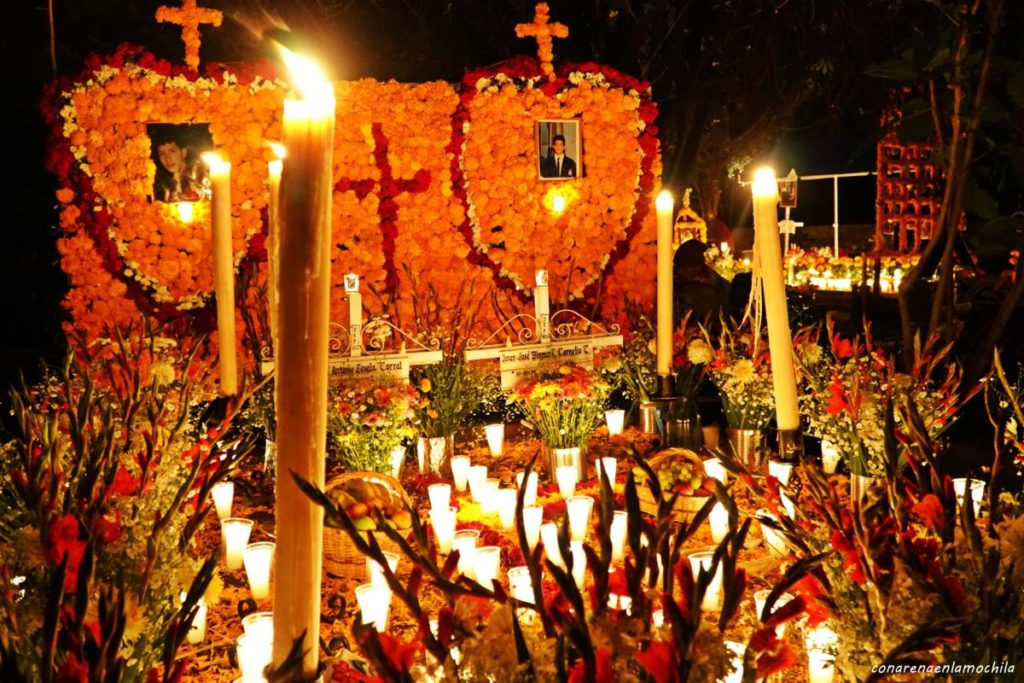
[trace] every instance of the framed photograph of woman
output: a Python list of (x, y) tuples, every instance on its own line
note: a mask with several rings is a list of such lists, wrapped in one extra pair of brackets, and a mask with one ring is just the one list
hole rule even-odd
[(575, 119), (555, 119), (537, 121), (537, 150), (539, 179), (544, 180), (554, 180), (581, 177), (583, 168), (580, 121)]
[(151, 157), (156, 168), (151, 195), (153, 202), (193, 202), (209, 199), (211, 191), (207, 166), (201, 158), (202, 153), (213, 150), (213, 144), (208, 124), (174, 124), (152, 123), (146, 125), (151, 147)]

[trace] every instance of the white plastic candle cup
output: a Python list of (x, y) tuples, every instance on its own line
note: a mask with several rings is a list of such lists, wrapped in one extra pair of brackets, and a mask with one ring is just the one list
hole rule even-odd
[(746, 646), (741, 643), (733, 641), (723, 641), (731, 656), (730, 659), (732, 670), (723, 678), (719, 680), (723, 683), (742, 683), (744, 671), (743, 660), (745, 652)]
[(271, 663), (273, 649), (268, 647), (250, 634), (243, 634), (236, 640), (236, 650), (238, 663), (242, 674), (242, 679), (255, 681), (262, 680), (265, 667)]
[[(719, 563), (714, 575), (706, 590), (702, 603), (702, 609), (706, 611), (716, 611), (720, 610), (721, 592), (721, 563)], [(689, 559), (695, 580), (698, 576), (702, 568), (706, 571), (710, 571), (714, 553), (710, 551), (701, 551), (689, 555)]]
[(835, 676), (835, 660), (834, 656), (824, 652), (813, 650), (808, 650), (808, 679), (809, 683), (833, 683)]
[[(469, 456), (453, 456), (450, 461), (454, 484), (457, 492), (465, 492), (467, 489), (471, 462)], [(484, 473), (486, 477), (486, 468)]]
[(566, 499), (570, 497), (574, 494), (577, 481), (577, 469), (575, 465), (567, 465), (565, 466), (560, 466), (556, 468), (556, 480), (561, 496)]
[[(765, 588), (754, 593), (753, 598), (755, 605), (755, 615), (759, 621), (764, 622), (762, 618), (765, 604), (771, 591)], [(793, 599), (792, 595), (788, 593), (784, 593), (778, 597), (773, 606), (772, 613), (778, 610)], [(787, 624), (780, 624), (775, 628), (777, 636), (781, 638), (785, 633)]]
[(531, 578), (529, 568), (525, 566), (510, 567), (507, 573), (509, 584), (509, 592), (514, 599), (531, 604), (535, 603)]
[[(537, 472), (531, 472), (524, 496), (524, 506), (532, 506), (536, 504), (539, 477)], [(525, 473), (517, 473), (517, 486), (522, 488)]]
[(440, 553), (447, 554), (452, 551), (452, 544), (455, 534), (457, 518), (457, 508), (453, 507), (445, 509), (433, 509), (429, 513), (435, 539)]
[(452, 543), (452, 551), (459, 551), (459, 558), (457, 567), (460, 574), (464, 575), (472, 579), (475, 575), (474, 570), (474, 557), (479, 537), (479, 531), (475, 530), (460, 530), (455, 533)]
[(716, 544), (721, 542), (729, 532), (729, 518), (728, 511), (719, 501), (713, 507), (708, 517), (712, 538)]
[(541, 528), (543, 521), (543, 508), (538, 506), (533, 506), (529, 507), (524, 507), (522, 512), (524, 529), (527, 543), (531, 553), (539, 541)]
[(836, 471), (840, 458), (839, 452), (833, 444), (827, 440), (822, 440), (821, 445), (821, 451), (823, 471), (827, 474), (832, 474)]
[(479, 504), (481, 500), (480, 484), (487, 479), (487, 466), (483, 465), (474, 465), (469, 467), (468, 472), (468, 483), (471, 495), (473, 501)]
[(595, 463), (597, 471), (598, 482), (600, 482), (601, 473), (602, 469), (606, 472), (610, 486), (614, 489), (617, 466), (617, 459), (613, 457), (604, 457), (596, 460)]
[(589, 496), (584, 496), (572, 496), (566, 499), (566, 504), (569, 521), (570, 539), (574, 541), (585, 541), (589, 529), (592, 512), (594, 504), (594, 499)]
[(624, 425), (625, 411), (621, 409), (605, 410), (605, 415), (608, 432), (610, 436), (621, 435), (624, 429)]
[(651, 623), (653, 628), (657, 629), (663, 626), (665, 622), (663, 609), (657, 609), (651, 612)]
[[(388, 586), (388, 583), (382, 567), (377, 561), (367, 556), (366, 561), (366, 570), (367, 578), (370, 583)], [(392, 573), (396, 573), (400, 560), (400, 554), (385, 551), (383, 554)]]
[(254, 524), (252, 520), (241, 518), (225, 518), (221, 522), (225, 550), (226, 568), (236, 570), (243, 568), (243, 554), (248, 542)]
[(513, 488), (500, 488), (497, 493), (497, 499), (498, 511), (502, 528), (506, 530), (511, 529), (515, 526), (515, 515), (518, 491)]
[(609, 529), (609, 534), (612, 547), (612, 563), (622, 563), (624, 556), (627, 530), (628, 512), (620, 510), (613, 512), (613, 517)]
[(446, 483), (438, 483), (429, 485), (427, 490), (430, 503), (431, 509), (446, 509), (451, 506), (451, 486)]
[(223, 520), (231, 517), (234, 489), (234, 481), (221, 481), (211, 487), (211, 494), (216, 510), (219, 519)]
[(502, 423), (489, 424), (484, 427), (489, 450), (491, 456), (496, 457), (502, 455), (503, 451), (505, 425)]
[(478, 491), (480, 495), (479, 503), (481, 510), (484, 514), (493, 514), (498, 512), (498, 491), (500, 487), (500, 480), (496, 478), (488, 478), (478, 484)]
[(704, 470), (707, 477), (716, 479), (723, 484), (726, 484), (728, 480), (728, 474), (726, 469), (719, 458), (711, 458), (704, 461)]
[[(784, 558), (788, 557), (788, 547), (784, 537), (780, 532), (766, 524), (760, 525), (765, 543), (769, 550), (779, 557)], [(774, 522), (778, 522), (778, 518), (767, 510), (763, 509), (759, 509), (756, 513), (756, 517), (766, 519)]]
[(488, 589), (493, 589), (493, 585), (492, 581), (497, 579), (499, 575), (501, 551), (500, 547), (496, 546), (485, 546), (476, 548), (474, 552), (473, 567), (476, 581), (482, 586)]
[(783, 486), (787, 485), (793, 469), (793, 464), (774, 460), (769, 460), (768, 467), (768, 471), (769, 475), (775, 477)]
[(270, 594), (270, 578), (275, 550), (275, 543), (271, 542), (248, 543), (243, 552), (243, 562), (253, 598), (259, 600), (268, 598)]
[[(986, 483), (982, 480), (970, 478), (970, 484), (971, 498), (973, 502), (975, 518), (980, 515), (982, 502), (984, 498)], [(967, 490), (968, 482), (968, 478), (953, 478), (953, 484), (954, 490), (958, 505), (962, 506), (964, 502), (965, 494)]]
[(780, 500), (787, 517), (791, 519), (795, 519), (795, 505), (792, 499), (784, 493), (780, 493)]
[(401, 479), (402, 468), (406, 454), (406, 447), (401, 445), (393, 447), (390, 455), (391, 469), (392, 478)]
[[(207, 628), (207, 607), (204, 599), (200, 598), (198, 602), (198, 607), (196, 613), (186, 637), (189, 643), (196, 644), (203, 642), (205, 640)], [(182, 600), (186, 596), (182, 593)]]
[(578, 589), (582, 592), (584, 589), (587, 564), (587, 558), (582, 541), (570, 541), (570, 548), (573, 562), (572, 575)]
[(565, 565), (559, 548), (558, 539), (558, 526), (552, 522), (548, 522), (541, 525), (540, 535), (544, 546), (544, 551), (549, 561), (560, 568), (565, 569)]
[(273, 613), (268, 611), (252, 613), (242, 619), (243, 632), (253, 638), (254, 642), (263, 643), (268, 647), (272, 647), (273, 641)]
[(373, 624), (375, 629), (379, 632), (385, 632), (387, 628), (392, 592), (388, 587), (378, 584), (368, 583), (356, 587), (355, 593), (362, 616), (362, 624)]

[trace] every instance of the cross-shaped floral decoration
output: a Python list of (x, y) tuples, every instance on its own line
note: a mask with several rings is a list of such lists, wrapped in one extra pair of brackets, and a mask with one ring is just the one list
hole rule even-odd
[(199, 52), (201, 41), (199, 29), (200, 24), (210, 24), (215, 27), (220, 27), (224, 15), (220, 10), (204, 7), (199, 7), (196, 0), (182, 0), (182, 7), (159, 6), (155, 15), (158, 22), (177, 24), (182, 27), (182, 39), (185, 45), (185, 62), (188, 67), (198, 71), (199, 61)]
[(553, 59), (553, 38), (566, 38), (570, 34), (567, 25), (557, 22), (549, 25), (549, 7), (547, 3), (538, 3), (535, 8), (535, 16), (532, 24), (517, 24), (515, 29), (517, 37), (521, 38), (530, 37), (535, 37), (538, 44), (538, 56), (542, 71), (550, 82), (556, 80), (552, 63)]

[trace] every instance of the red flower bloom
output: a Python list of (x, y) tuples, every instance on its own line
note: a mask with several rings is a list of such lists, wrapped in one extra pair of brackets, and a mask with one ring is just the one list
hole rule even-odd
[(645, 651), (636, 654), (636, 659), (657, 683), (679, 683), (679, 674), (675, 659), (675, 650), (673, 644), (668, 641), (652, 641)]
[(409, 643), (404, 643), (383, 631), (378, 634), (380, 639), (381, 647), (390, 666), (397, 671), (409, 671), (423, 643), (417, 638), (413, 638)]
[(610, 652), (605, 648), (600, 648), (595, 652), (594, 667), (595, 671), (593, 677), (587, 677), (584, 662), (581, 660), (569, 671), (569, 683), (613, 683), (615, 679), (612, 665)]
[(59, 565), (66, 555), (68, 559), (64, 587), (66, 592), (74, 590), (82, 557), (84, 554), (87, 543), (80, 539), (80, 529), (78, 521), (73, 515), (68, 514), (52, 521), (50, 527), (50, 546), (47, 552), (48, 559), (54, 566)]

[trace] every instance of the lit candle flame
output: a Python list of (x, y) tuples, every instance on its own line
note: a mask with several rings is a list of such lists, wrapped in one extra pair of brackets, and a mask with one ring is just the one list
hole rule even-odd
[(286, 156), (286, 149), (283, 144), (275, 142), (269, 142), (267, 143), (275, 157), (276, 160), (283, 160)]
[(769, 167), (761, 167), (755, 172), (753, 182), (753, 196), (777, 196), (778, 192), (778, 186), (774, 170)]
[(194, 210), (192, 202), (178, 202), (176, 205), (177, 212), (180, 219), (183, 223), (190, 224), (193, 222), (194, 216)]
[(201, 155), (203, 160), (208, 166), (212, 174), (217, 175), (229, 171), (231, 163), (225, 160), (216, 152), (206, 152)]
[(305, 99), (312, 100), (317, 100), (327, 97), (333, 97), (333, 89), (324, 71), (316, 62), (309, 58), (291, 51), (281, 45), (280, 49), (284, 61), (290, 73), (293, 84)]
[(672, 210), (674, 199), (672, 194), (667, 190), (663, 190), (657, 195), (656, 202), (656, 207), (659, 212), (668, 212)]

